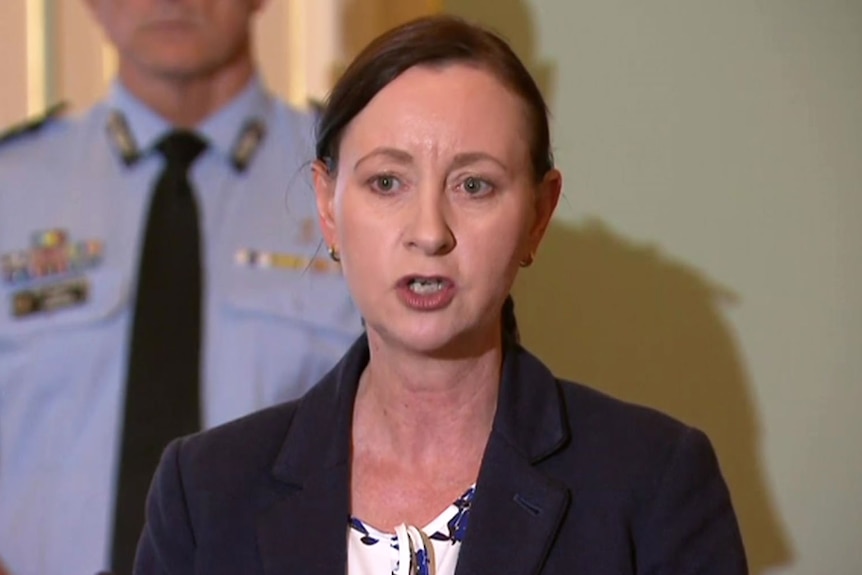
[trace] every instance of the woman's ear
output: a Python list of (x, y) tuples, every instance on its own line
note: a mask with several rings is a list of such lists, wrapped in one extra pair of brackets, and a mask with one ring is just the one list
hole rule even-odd
[(529, 233), (531, 250), (533, 254), (537, 251), (553, 216), (562, 191), (562, 175), (558, 169), (551, 169), (539, 184), (535, 199), (535, 216)]
[(318, 221), (325, 241), (328, 247), (338, 247), (335, 223), (335, 178), (326, 164), (320, 160), (316, 160), (312, 165), (313, 178), (318, 216)]

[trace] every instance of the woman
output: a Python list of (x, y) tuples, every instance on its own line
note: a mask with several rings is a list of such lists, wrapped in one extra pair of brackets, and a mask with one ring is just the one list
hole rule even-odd
[(509, 292), (519, 268), (531, 264), (560, 195), (561, 176), (552, 163), (546, 106), (533, 80), (505, 43), (491, 33), (453, 18), (437, 17), (411, 22), (378, 38), (351, 65), (332, 92), (320, 119), (314, 174), (320, 220), (333, 259), (340, 261), (352, 294), (365, 319), (367, 331), (328, 376), (301, 399), (170, 444), (154, 480), (135, 573), (387, 574), (392, 573), (619, 574), (746, 573), (744, 553), (729, 495), (707, 438), (701, 433), (653, 411), (628, 405), (573, 383), (560, 381), (516, 342)]

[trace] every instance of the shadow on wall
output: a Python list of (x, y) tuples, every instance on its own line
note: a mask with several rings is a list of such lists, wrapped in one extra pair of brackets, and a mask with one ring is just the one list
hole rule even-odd
[(634, 245), (596, 221), (574, 227), (552, 224), (533, 267), (523, 272), (515, 289), (518, 320), (524, 342), (563, 377), (582, 382), (617, 397), (657, 408), (707, 432), (715, 447), (741, 524), (752, 574), (760, 575), (770, 568), (788, 564), (792, 559), (784, 531), (776, 513), (761, 468), (758, 418), (749, 394), (750, 386), (732, 337), (722, 318), (722, 306), (735, 303), (735, 296), (688, 266), (671, 261), (653, 248)]
[[(673, 261), (651, 248), (635, 245), (596, 221), (574, 227), (555, 223), (550, 228), (535, 265), (522, 273), (514, 292), (523, 341), (562, 377), (578, 380), (620, 398), (655, 407), (705, 431), (714, 443), (739, 516), (752, 575), (761, 575), (769, 569), (791, 563), (793, 557), (782, 524), (774, 508), (760, 462), (760, 422), (750, 396), (750, 385), (732, 336), (722, 317), (722, 306), (735, 304), (736, 297), (689, 266)], [(445, 0), (446, 11), (489, 26), (506, 38), (531, 70), (553, 109), (557, 74), (564, 73), (555, 63), (543, 62), (539, 56), (531, 7), (522, 0)]]

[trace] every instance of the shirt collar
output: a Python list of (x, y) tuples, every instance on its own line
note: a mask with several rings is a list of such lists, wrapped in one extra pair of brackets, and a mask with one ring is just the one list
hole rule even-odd
[[(238, 138), (249, 121), (257, 120), (265, 124), (271, 108), (271, 99), (259, 77), (255, 74), (244, 89), (231, 101), (196, 127), (198, 134), (206, 140), (210, 147), (214, 151), (226, 161), (230, 160)], [(129, 91), (118, 79), (112, 83), (108, 98), (108, 103), (110, 108), (121, 113), (127, 124), (138, 150), (143, 154), (148, 153), (153, 147), (171, 128), (171, 123), (154, 111)]]

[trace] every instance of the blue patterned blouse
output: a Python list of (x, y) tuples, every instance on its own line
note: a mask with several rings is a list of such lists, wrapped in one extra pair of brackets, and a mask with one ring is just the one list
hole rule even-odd
[(403, 524), (396, 527), (394, 534), (382, 532), (354, 517), (349, 517), (348, 558), (348, 575), (453, 575), (461, 543), (464, 539), (469, 522), (470, 508), (475, 492), (475, 484), (423, 529)]

